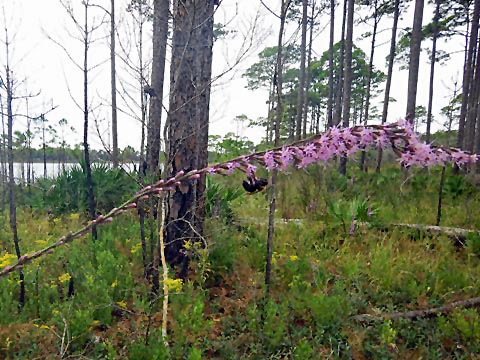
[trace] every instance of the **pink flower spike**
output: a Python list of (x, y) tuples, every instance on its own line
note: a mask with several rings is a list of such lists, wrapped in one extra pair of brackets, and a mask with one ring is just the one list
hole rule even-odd
[(175, 178), (177, 178), (183, 176), (185, 174), (184, 170), (182, 170), (178, 172), (175, 176)]
[(104, 220), (104, 223), (109, 223), (113, 221), (113, 218), (111, 217), (107, 218)]
[(189, 178), (192, 180), (199, 179), (201, 176), (201, 174), (197, 174), (199, 173), (193, 175)]
[(148, 200), (149, 199), (149, 195), (144, 195), (140, 197), (139, 200)]
[(127, 209), (132, 209), (137, 207), (137, 204), (135, 203), (131, 203), (127, 205), (124, 207)]

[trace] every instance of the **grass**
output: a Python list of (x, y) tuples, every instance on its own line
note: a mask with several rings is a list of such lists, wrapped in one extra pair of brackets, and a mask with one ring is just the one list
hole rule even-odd
[[(201, 249), (193, 264), (189, 279), (171, 298), (169, 326), (169, 349), (164, 348), (160, 333), (162, 304), (150, 305), (147, 282), (143, 278), (138, 222), (132, 214), (100, 229), (100, 240), (94, 243), (88, 237), (65, 247), (25, 268), (27, 283), (27, 304), (21, 312), (16, 308), (17, 274), (0, 280), (0, 358), (55, 358), (72, 355), (88, 358), (172, 359), (229, 359), (408, 358), (474, 358), (480, 351), (480, 315), (476, 309), (459, 309), (447, 315), (431, 319), (386, 321), (361, 324), (352, 320), (352, 316), (365, 313), (375, 314), (428, 308), (480, 295), (480, 239), (472, 237), (465, 248), (456, 248), (450, 238), (432, 238), (412, 232), (396, 230), (385, 232), (378, 229), (395, 222), (434, 224), (440, 171), (416, 170), (407, 174), (392, 166), (384, 169), (381, 174), (363, 174), (354, 170), (344, 179), (331, 168), (313, 167), (306, 172), (293, 171), (279, 178), (277, 219), (302, 219), (298, 222), (278, 222), (275, 234), (271, 296), (266, 300), (263, 281), (268, 205), (267, 193), (234, 197), (224, 204), (228, 216), (207, 219), (208, 254)], [(480, 229), (480, 191), (466, 178), (448, 174), (441, 225)], [(22, 209), (19, 214), (19, 229), (23, 251), (30, 251), (43, 246), (67, 231), (78, 227), (82, 220), (79, 214), (51, 217), (40, 211)], [(0, 244), (8, 253), (12, 250), (7, 218), (3, 215), (0, 232)], [(242, 182), (239, 176), (221, 182), (221, 188), (235, 189)], [(68, 297), (69, 276), (75, 281), (75, 296)], [(372, 225), (359, 225), (351, 232), (352, 218)]]

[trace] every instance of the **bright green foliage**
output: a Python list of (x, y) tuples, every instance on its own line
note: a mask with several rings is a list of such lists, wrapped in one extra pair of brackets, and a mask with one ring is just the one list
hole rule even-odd
[[(330, 358), (468, 358), (480, 351), (480, 316), (477, 309), (459, 310), (431, 319), (381, 321), (363, 324), (353, 321), (352, 316), (365, 313), (373, 314), (429, 308), (477, 296), (480, 285), (479, 235), (469, 235), (465, 247), (456, 247), (451, 239), (389, 228), (389, 224), (402, 222), (430, 224), (436, 220), (436, 200), (440, 169), (405, 171), (386, 165), (381, 174), (366, 174), (354, 171), (347, 178), (338, 176), (335, 170), (319, 166), (279, 176), (271, 296), (266, 301), (263, 277), (268, 200), (265, 192), (249, 196), (231, 196), (226, 194), (241, 192), (241, 174), (226, 178), (216, 178), (209, 188), (224, 206), (229, 217), (208, 218), (206, 226), (207, 250), (191, 242), (188, 249), (194, 256), (189, 277), (180, 289), (170, 294), (168, 337), (169, 347), (165, 348), (161, 334), (161, 297), (152, 302), (149, 285), (143, 276), (138, 220), (134, 211), (99, 229), (99, 241), (93, 242), (87, 238), (77, 241), (26, 267), (27, 302), (22, 312), (16, 308), (18, 274), (0, 279), (0, 358), (61, 357), (63, 332), (68, 345), (63, 357), (81, 355), (91, 358), (122, 359), (195, 359), (280, 358), (307, 359)], [(469, 176), (456, 177), (447, 172), (442, 225), (479, 229), (480, 193)], [(83, 220), (78, 212), (55, 217), (39, 210), (20, 210), (19, 215), (19, 235), (26, 253), (47, 245), (69, 230), (78, 227)], [(0, 215), (0, 260), (13, 253), (6, 215)], [(76, 292), (69, 298), (68, 289), (72, 280)], [(352, 217), (356, 220), (354, 232), (350, 232)]]
[[(31, 192), (26, 194), (23, 200), (27, 205), (31, 205), (37, 208), (47, 209), (55, 214), (64, 214), (82, 212), (86, 211), (87, 206), (85, 172), (82, 166), (75, 166), (64, 171), (54, 180), (47, 179), (39, 181), (39, 187), (46, 190), (42, 191), (37, 188), (33, 188)], [(126, 174), (123, 170), (110, 168), (107, 164), (93, 164), (92, 173), (97, 210), (103, 213), (108, 211), (130, 196), (136, 190), (138, 186), (133, 178)]]

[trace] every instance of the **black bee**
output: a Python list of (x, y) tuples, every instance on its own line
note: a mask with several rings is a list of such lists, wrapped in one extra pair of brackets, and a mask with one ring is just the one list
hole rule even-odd
[(247, 180), (244, 180), (242, 184), (244, 189), (248, 192), (253, 194), (262, 191), (268, 184), (268, 180), (263, 178), (258, 179), (254, 177), (247, 177)]

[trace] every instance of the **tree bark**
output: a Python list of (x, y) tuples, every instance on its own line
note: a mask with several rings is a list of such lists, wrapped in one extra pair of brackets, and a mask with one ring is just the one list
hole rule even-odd
[(305, 93), (305, 85), (306, 71), (305, 67), (306, 61), (306, 56), (307, 28), (308, 2), (307, 0), (302, 0), (302, 23), (301, 50), (300, 69), (300, 73), (297, 104), (296, 111), (296, 140), (300, 139), (302, 135), (302, 123), (303, 108)]
[[(349, 127), (350, 117), (352, 81), (352, 63), (353, 41), (353, 30), (354, 8), (354, 0), (347, 0), (348, 4), (347, 34), (345, 48), (345, 76), (343, 96), (343, 127)], [(339, 170), (342, 175), (346, 175), (347, 158), (344, 155), (340, 160), (340, 168)]]
[[(305, 92), (302, 105), (303, 119), (303, 131), (302, 135), (305, 139), (307, 136), (307, 124), (309, 99), (309, 95), (311, 79), (311, 69), (310, 71), (311, 64), (311, 60), (313, 40), (314, 22), (315, 5), (315, 1), (313, 1), (311, 8), (310, 29), (308, 50), (307, 59), (306, 73), (305, 88)], [(312, 129), (312, 123), (311, 126)]]
[(468, 46), (468, 50), (466, 58), (466, 62), (464, 68), (462, 91), (462, 101), (459, 120), (459, 124), (457, 142), (457, 147), (464, 149), (465, 147), (465, 124), (467, 115), (469, 95), (470, 92), (473, 75), (474, 66), (473, 59), (474, 54), (478, 37), (479, 22), (480, 16), (480, 0), (475, 0), (474, 5), (473, 17), (471, 23), (470, 40)]
[[(12, 233), (14, 246), (17, 259), (20, 259), (22, 255), (20, 247), (17, 229), (15, 191), (13, 147), (13, 113), (12, 109), (13, 95), (13, 80), (11, 77), (11, 71), (9, 65), (9, 41), (7, 29), (5, 27), (6, 66), (6, 70), (7, 114), (7, 149), (9, 180), (8, 184), (9, 194), (9, 220), (10, 228)], [(18, 302), (19, 308), (23, 308), (25, 304), (25, 279), (23, 270), (19, 269), (19, 293)]]
[(409, 73), (408, 82), (407, 104), (406, 113), (406, 118), (413, 122), (414, 122), (415, 114), (417, 90), (420, 57), (422, 36), (422, 25), (424, 5), (424, 0), (415, 0), (415, 7), (412, 31), (410, 47)]
[[(343, 16), (342, 20), (341, 41), (340, 55), (338, 67), (339, 71), (337, 78), (337, 85), (335, 102), (334, 117), (334, 125), (339, 125), (341, 121), (342, 113), (342, 100), (344, 77), (344, 68), (345, 46), (345, 33), (347, 13), (347, 4), (348, 0), (344, 0)], [(333, 66), (329, 71), (334, 71)]]
[[(96, 217), (96, 207), (94, 195), (94, 186), (91, 167), (88, 138), (89, 124), (88, 86), (88, 52), (90, 43), (90, 33), (88, 25), (88, 3), (84, 1), (84, 32), (83, 36), (84, 48), (83, 81), (84, 101), (83, 107), (84, 117), (84, 132), (83, 137), (84, 155), (86, 178), (87, 198), (89, 214), (93, 221)], [(97, 238), (97, 231), (95, 225), (92, 229), (92, 236), (95, 241)]]
[(161, 122), (163, 102), (163, 95), (166, 53), (166, 48), (168, 36), (168, 20), (169, 16), (170, 0), (154, 0), (153, 21), (153, 55), (151, 79), (151, 87), (154, 92), (150, 99), (149, 120), (147, 140), (147, 160), (150, 173), (154, 174), (158, 173), (159, 167), (159, 159), (161, 139)]
[[(291, 0), (282, 0), (280, 18), (280, 27), (278, 36), (277, 53), (276, 68), (275, 72), (277, 105), (276, 109), (274, 146), (276, 147), (280, 145), (280, 125), (283, 114), (283, 38), (287, 13), (291, 2)], [(273, 249), (273, 242), (275, 226), (275, 221), (274, 217), (276, 206), (276, 187), (277, 171), (275, 168), (272, 173), (270, 189), (270, 198), (268, 224), (267, 239), (267, 249), (265, 269), (265, 283), (267, 295), (268, 296), (270, 292)]]
[(471, 83), (468, 98), (467, 116), (465, 126), (466, 130), (465, 137), (465, 142), (464, 146), (467, 151), (473, 152), (474, 148), (474, 143), (476, 127), (477, 112), (478, 108), (478, 104), (480, 92), (480, 46), (476, 45), (476, 54), (475, 59), (472, 64), (474, 68), (472, 75), (473, 79)]
[[(382, 125), (386, 122), (388, 114), (388, 109), (390, 97), (390, 92), (393, 72), (393, 68), (396, 50), (396, 40), (398, 24), (399, 17), (400, 11), (400, 0), (395, 0), (394, 5), (394, 14), (390, 47), (388, 66), (387, 78), (386, 83), (382, 116)], [(377, 154), (377, 159), (376, 172), (379, 173), (381, 169), (382, 155), (382, 150), (380, 147)]]
[[(189, 171), (205, 164), (207, 160), (209, 105), (211, 74), (213, 38), (213, 2), (209, 0), (188, 0), (174, 3), (174, 23), (170, 88), (171, 86), (168, 122), (168, 159), (167, 170), (170, 177), (182, 170)], [(166, 239), (166, 260), (173, 265), (181, 265), (180, 277), (185, 277), (188, 269), (188, 258), (182, 251), (184, 242), (188, 240), (197, 241), (201, 238), (204, 211), (198, 202), (204, 195), (204, 178), (186, 185), (179, 185), (169, 196), (165, 227)]]
[(426, 135), (426, 142), (430, 143), (431, 134), (432, 112), (433, 101), (434, 81), (434, 77), (436, 58), (436, 53), (437, 39), (439, 30), (438, 28), (438, 24), (440, 17), (440, 0), (435, 0), (435, 13), (433, 23), (434, 23), (434, 27), (432, 41), (432, 45), (431, 64), (430, 71), (429, 94), (429, 98), (427, 114)]
[[(379, 22), (378, 5), (378, 0), (374, 0), (374, 23), (372, 35), (371, 48), (369, 63), (367, 78), (366, 96), (365, 103), (365, 109), (363, 121), (365, 126), (367, 125), (369, 116), (370, 103), (371, 91), (371, 83), (373, 71), (373, 62), (375, 51), (377, 31)], [(362, 151), (361, 156), (360, 165), (360, 170), (364, 171), (365, 169), (366, 151)]]
[(335, 0), (330, 0), (330, 26), (329, 49), (329, 77), (328, 82), (329, 90), (327, 104), (327, 127), (329, 128), (333, 126), (333, 104), (334, 90), (333, 79), (334, 75), (333, 71), (334, 67), (333, 61), (334, 55), (334, 39), (335, 17)]
[(111, 70), (111, 91), (112, 127), (112, 159), (113, 167), (116, 168), (118, 167), (119, 159), (118, 138), (117, 123), (117, 112), (116, 89), (116, 65), (115, 44), (116, 40), (115, 33), (115, 0), (111, 0), (110, 19), (110, 48)]

